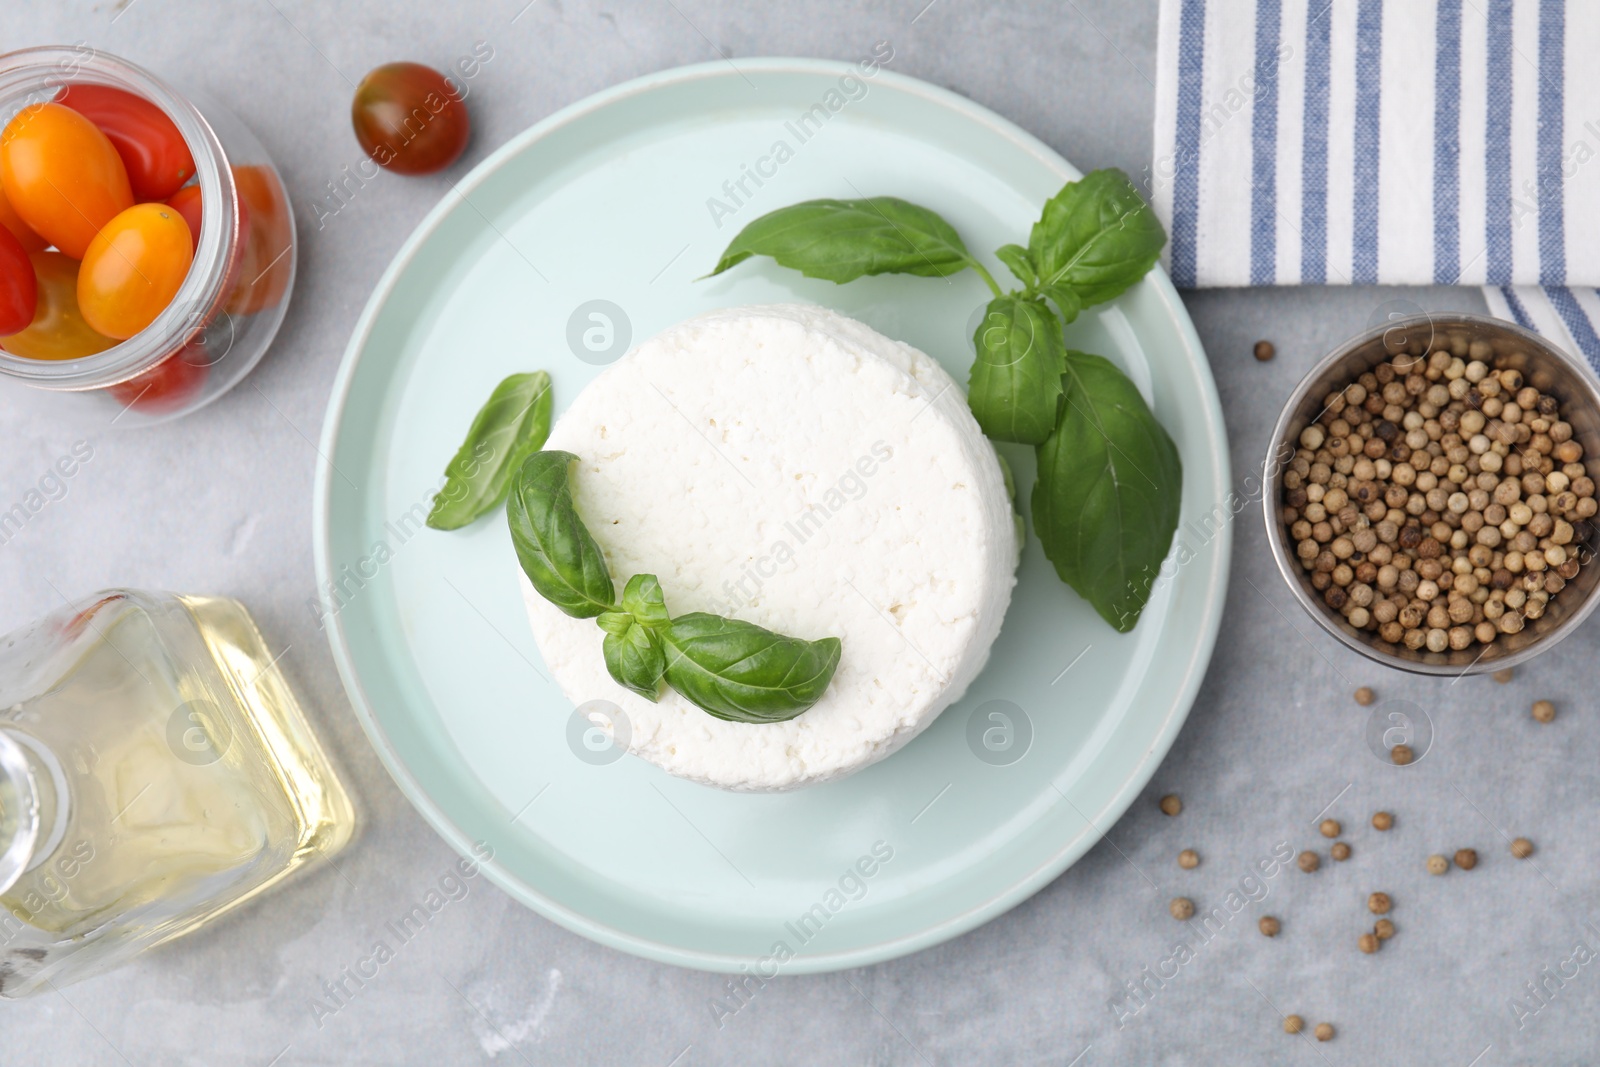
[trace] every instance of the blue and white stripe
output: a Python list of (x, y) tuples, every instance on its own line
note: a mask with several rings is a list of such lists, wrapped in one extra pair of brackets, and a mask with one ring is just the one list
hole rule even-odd
[(1144, 185), (1170, 231), (1169, 267), (1179, 287), (1318, 284), (1482, 284), (1492, 311), (1555, 336), (1600, 365), (1600, 194), (1600, 82), (1587, 49), (1600, 40), (1600, 2), (1548, 0), (1161, 0), (1155, 154)]

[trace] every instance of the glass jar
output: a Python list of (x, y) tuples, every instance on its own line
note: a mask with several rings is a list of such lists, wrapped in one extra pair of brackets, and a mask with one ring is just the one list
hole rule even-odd
[(204, 110), (137, 65), (82, 45), (23, 49), (0, 55), (0, 129), (25, 107), (54, 100), (68, 85), (108, 85), (140, 96), (159, 107), (176, 125), (192, 155), (202, 203), (202, 219), (191, 269), (170, 304), (141, 332), (96, 354), (65, 360), (32, 359), (7, 353), (0, 337), (0, 379), (84, 397), (101, 407), (118, 427), (159, 422), (188, 413), (217, 398), (242, 379), (266, 351), (283, 318), (296, 267), (297, 247), (293, 217), (281, 178), (257, 139), (225, 109), (194, 94)]
[(22, 997), (111, 967), (143, 949), (179, 936), (263, 891), (319, 855), (331, 855), (349, 842), (356, 823), (350, 799), (245, 608), (233, 600), (112, 590), (0, 639), (0, 998)]

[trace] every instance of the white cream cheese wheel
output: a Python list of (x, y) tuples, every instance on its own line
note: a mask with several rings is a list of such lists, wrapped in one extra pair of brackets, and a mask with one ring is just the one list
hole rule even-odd
[(629, 719), (629, 751), (676, 776), (729, 790), (777, 792), (838, 778), (882, 759), (907, 743), (964, 693), (986, 662), (1009, 603), (1018, 551), (1012, 508), (995, 451), (969, 413), (962, 390), (932, 358), (842, 315), (814, 306), (776, 305), (726, 309), (683, 322), (646, 341), (600, 374), (563, 413), (545, 446), (578, 455), (572, 478), (578, 512), (603, 550), (618, 591), (636, 573), (656, 574), (673, 616), (701, 610), (740, 619), (795, 638), (839, 637), (843, 655), (821, 701), (786, 723), (748, 724), (715, 719), (671, 689), (656, 703), (620, 687), (607, 673), (597, 623), (568, 617), (522, 582), (532, 628), (549, 669), (574, 706), (597, 698), (617, 704)]

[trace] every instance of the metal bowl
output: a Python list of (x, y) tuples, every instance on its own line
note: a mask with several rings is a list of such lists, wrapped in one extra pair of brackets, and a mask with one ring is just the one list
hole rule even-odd
[(1600, 391), (1585, 365), (1536, 334), (1511, 323), (1484, 316), (1451, 313), (1405, 317), (1371, 329), (1342, 344), (1317, 364), (1291, 395), (1274, 429), (1265, 469), (1264, 511), (1269, 543), (1280, 572), (1302, 607), (1342, 644), (1374, 660), (1410, 672), (1433, 675), (1491, 672), (1526, 662), (1577, 629), (1600, 602), (1593, 593), (1600, 582), (1600, 567), (1593, 566), (1594, 552), (1590, 544), (1577, 545), (1581, 562), (1578, 575), (1551, 599), (1543, 615), (1512, 635), (1502, 634), (1494, 643), (1436, 653), (1389, 643), (1374, 632), (1357, 629), (1323, 601), (1297, 557), (1289, 532), (1280, 517), (1282, 493), (1278, 479), (1284, 466), (1295, 453), (1301, 432), (1323, 412), (1326, 398), (1381, 363), (1406, 354), (1420, 356), (1443, 347), (1461, 353), (1461, 346), (1483, 341), (1491, 346), (1493, 365), (1521, 369), (1526, 383), (1560, 400), (1562, 418), (1573, 426), (1573, 438), (1582, 444), (1588, 475), (1600, 482)]

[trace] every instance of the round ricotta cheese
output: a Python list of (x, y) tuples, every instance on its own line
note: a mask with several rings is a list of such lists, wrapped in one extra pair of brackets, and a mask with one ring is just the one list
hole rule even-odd
[(619, 706), (628, 718), (629, 750), (674, 775), (735, 791), (785, 790), (850, 774), (898, 750), (962, 695), (987, 660), (1014, 587), (1019, 544), (999, 462), (951, 377), (926, 354), (820, 306), (776, 305), (720, 310), (671, 327), (631, 351), (587, 386), (558, 421), (545, 447), (578, 455), (573, 480), (577, 510), (603, 550), (618, 591), (636, 573), (656, 574), (672, 615), (708, 611), (803, 639), (840, 638), (843, 655), (821, 701), (791, 721), (768, 724), (729, 723), (706, 713), (669, 688), (657, 703), (617, 685), (605, 668), (598, 625), (562, 614), (521, 579), (529, 616), (542, 655), (574, 705), (601, 698)]

